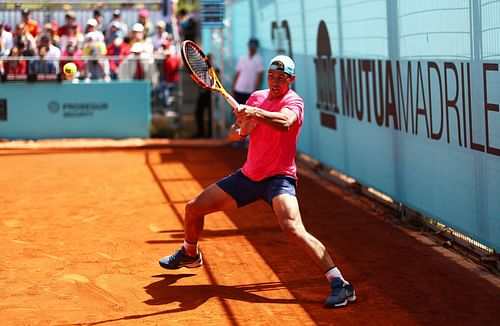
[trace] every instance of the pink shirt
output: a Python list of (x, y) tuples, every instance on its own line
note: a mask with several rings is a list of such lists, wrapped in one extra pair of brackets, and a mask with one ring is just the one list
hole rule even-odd
[(260, 181), (268, 177), (276, 175), (287, 175), (296, 178), (296, 166), (295, 162), (296, 150), (296, 146), (300, 130), (303, 120), (303, 110), (304, 104), (302, 99), (298, 94), (291, 90), (281, 98), (270, 101), (268, 99), (269, 89), (254, 92), (250, 97), (246, 104), (251, 106), (258, 107), (264, 110), (272, 112), (279, 112), (284, 106), (296, 113), (298, 118), (288, 131), (279, 131), (267, 125), (262, 122), (258, 121), (256, 127), (252, 132), (249, 139), (249, 146), (247, 155), (247, 159), (241, 170), (245, 176), (254, 181)]

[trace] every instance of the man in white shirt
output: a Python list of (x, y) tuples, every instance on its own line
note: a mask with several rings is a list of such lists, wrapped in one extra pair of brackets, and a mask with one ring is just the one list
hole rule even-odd
[(0, 57), (4, 56), (8, 56), (10, 53), (10, 51), (13, 46), (13, 38), (12, 33), (8, 32), (9, 31), (4, 30), (4, 24), (1, 20), (0, 23)]
[(251, 37), (248, 43), (249, 53), (239, 58), (236, 67), (236, 72), (233, 81), (233, 87), (232, 91), (237, 102), (241, 104), (245, 104), (250, 95), (256, 90), (260, 88), (263, 76), (263, 61), (261, 57), (257, 52), (259, 44), (258, 39)]

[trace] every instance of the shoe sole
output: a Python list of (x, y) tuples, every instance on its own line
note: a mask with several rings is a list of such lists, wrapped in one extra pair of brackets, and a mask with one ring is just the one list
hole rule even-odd
[(356, 295), (355, 291), (353, 291), (353, 295), (348, 298), (344, 301), (340, 303), (332, 305), (325, 305), (325, 308), (329, 308), (342, 307), (347, 305), (349, 303), (347, 302), (352, 302), (356, 301)]

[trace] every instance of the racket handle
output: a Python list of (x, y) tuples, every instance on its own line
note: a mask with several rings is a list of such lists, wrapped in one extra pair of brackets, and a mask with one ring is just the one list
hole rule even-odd
[(224, 95), (228, 95), (225, 97), (227, 101), (236, 113), (238, 110), (239, 104), (231, 95), (227, 94)]

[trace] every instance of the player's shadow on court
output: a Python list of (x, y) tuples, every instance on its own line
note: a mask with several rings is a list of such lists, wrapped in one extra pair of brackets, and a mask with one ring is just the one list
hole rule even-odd
[[(167, 305), (178, 303), (175, 307), (153, 313), (132, 315), (126, 316), (119, 318), (88, 323), (83, 325), (94, 325), (123, 320), (135, 320), (165, 314), (177, 313), (195, 309), (206, 302), (211, 298), (221, 298), (224, 305), (224, 300), (237, 300), (254, 303), (258, 303), (297, 304), (301, 305), (308, 304), (317, 304), (317, 302), (311, 300), (285, 299), (272, 299), (261, 296), (255, 293), (265, 291), (287, 289), (296, 287), (292, 285), (285, 286), (280, 282), (270, 282), (255, 284), (250, 284), (231, 286), (212, 284), (186, 285), (174, 285), (178, 280), (187, 277), (195, 276), (197, 274), (178, 274), (174, 275), (166, 274), (152, 276), (161, 279), (144, 287), (145, 291), (152, 297), (144, 302), (148, 305), (152, 305), (156, 306)], [(228, 318), (231, 319), (229, 310)]]

